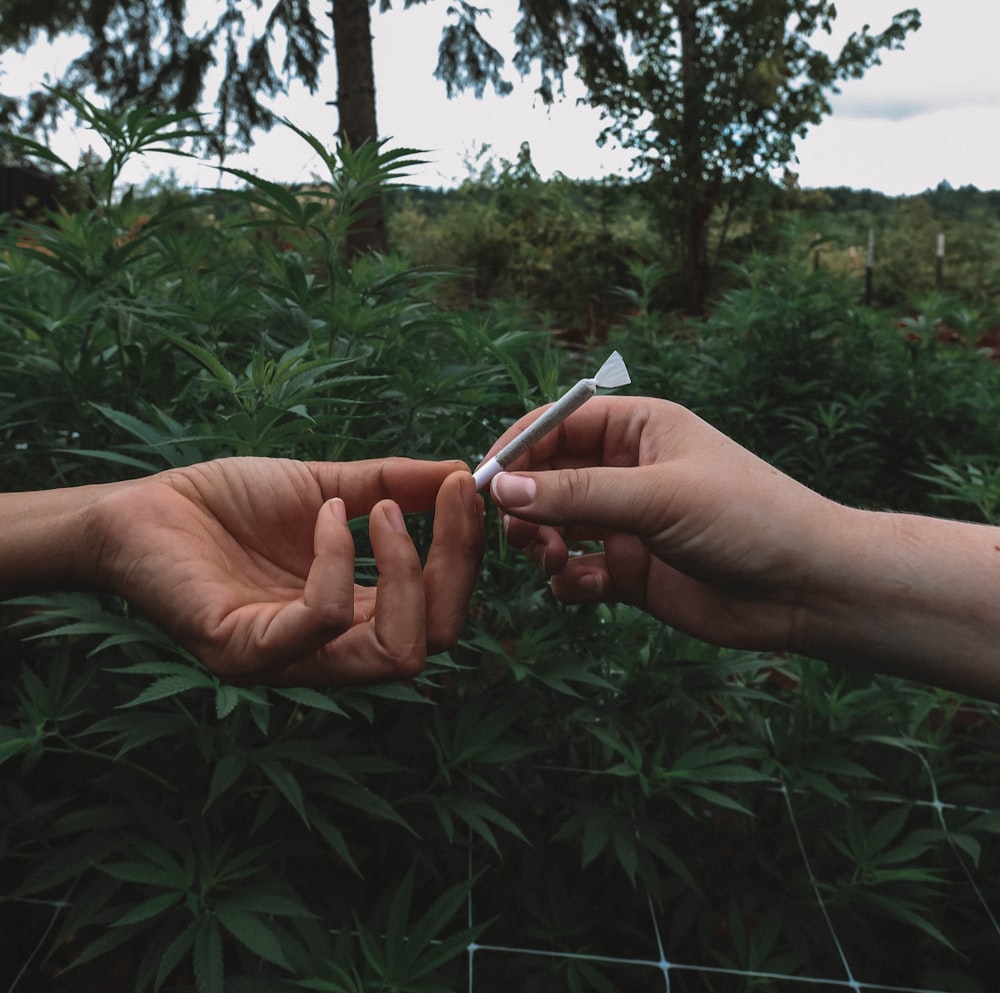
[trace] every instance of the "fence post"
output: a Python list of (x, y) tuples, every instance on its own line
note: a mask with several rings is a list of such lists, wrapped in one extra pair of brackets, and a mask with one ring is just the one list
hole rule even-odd
[(938, 234), (937, 239), (936, 258), (935, 271), (936, 287), (940, 290), (943, 280), (943, 275), (945, 251), (945, 235), (943, 232)]
[(865, 288), (864, 301), (867, 306), (871, 306), (873, 298), (873, 281), (874, 259), (875, 234), (874, 229), (869, 229), (868, 234), (865, 279)]

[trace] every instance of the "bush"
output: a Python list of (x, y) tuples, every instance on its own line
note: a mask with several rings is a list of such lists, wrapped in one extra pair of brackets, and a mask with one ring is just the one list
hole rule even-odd
[[(2, 917), (0, 959), (9, 988), (240, 991), (606, 990), (659, 988), (731, 990), (795, 988), (793, 977), (843, 978), (846, 964), (865, 983), (988, 991), (997, 967), (989, 908), (997, 891), (996, 708), (890, 679), (846, 675), (806, 660), (716, 649), (659, 626), (629, 607), (560, 607), (504, 538), (490, 511), (490, 548), (463, 640), (410, 684), (326, 692), (227, 687), (113, 598), (79, 594), (40, 595), (8, 604), (1, 636), (8, 672), (0, 690)], [(81, 483), (234, 453), (349, 459), (390, 454), (476, 459), (511, 420), (589, 371), (591, 358), (563, 350), (543, 331), (514, 330), (496, 311), (442, 311), (432, 302), (446, 278), (388, 256), (344, 264), (343, 234), (365, 192), (396, 177), (406, 162), (373, 146), (328, 158), (329, 190), (299, 194), (246, 174), (240, 191), (151, 205), (117, 186), (116, 167), (98, 171), (94, 206), (9, 235), (0, 258), (0, 437), (9, 488)], [(806, 480), (844, 498), (922, 506), (941, 494), (978, 513), (962, 466), (994, 448), (991, 366), (852, 307), (837, 282), (761, 261), (705, 324), (677, 324), (669, 337), (643, 307), (615, 335), (640, 391), (680, 398)], [(116, 115), (78, 106), (120, 156), (184, 129), (185, 122), (137, 111)], [(430, 522), (414, 516), (411, 532), (427, 541)]]
[(498, 299), (519, 301), (537, 322), (543, 315), (563, 340), (577, 344), (602, 338), (622, 307), (612, 290), (626, 281), (628, 260), (662, 255), (662, 239), (650, 217), (641, 188), (622, 182), (575, 182), (560, 176), (544, 183), (535, 170), (526, 144), (516, 162), (488, 163), (457, 190), (446, 194), (409, 193), (397, 199), (390, 212), (390, 232), (401, 252), (416, 264), (445, 267), (462, 273), (462, 279), (449, 282), (441, 301), (454, 306), (491, 305)]
[(945, 340), (937, 333), (943, 317), (931, 310), (917, 320), (901, 321), (892, 313), (857, 306), (850, 285), (825, 270), (813, 271), (802, 258), (752, 257), (742, 271), (743, 287), (723, 295), (706, 321), (673, 323), (671, 333), (650, 334), (649, 317), (640, 318), (641, 335), (628, 324), (614, 341), (628, 353), (644, 392), (677, 399), (795, 478), (841, 502), (880, 509), (976, 516), (970, 507), (943, 503), (939, 485), (927, 486), (917, 478), (932, 464), (964, 464), (1000, 449), (997, 409), (998, 370), (968, 343)]

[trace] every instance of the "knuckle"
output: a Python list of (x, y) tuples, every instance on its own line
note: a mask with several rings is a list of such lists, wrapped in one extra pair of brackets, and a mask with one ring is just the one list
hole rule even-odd
[(389, 660), (389, 665), (393, 675), (393, 679), (404, 680), (417, 677), (423, 672), (426, 666), (427, 656), (423, 648), (415, 648), (401, 655), (397, 654)]
[(315, 622), (318, 633), (327, 640), (331, 640), (347, 631), (353, 624), (355, 616), (355, 606), (353, 598), (349, 599), (332, 599), (320, 604), (311, 604), (307, 598), (305, 602), (310, 611), (315, 612)]
[(585, 470), (580, 468), (570, 468), (563, 471), (563, 485), (566, 492), (565, 498), (571, 505), (580, 504), (585, 504), (589, 494), (591, 478), (589, 473)]
[(451, 616), (443, 619), (436, 625), (435, 630), (428, 635), (427, 651), (429, 655), (447, 651), (455, 647), (461, 635), (464, 624), (464, 617)]

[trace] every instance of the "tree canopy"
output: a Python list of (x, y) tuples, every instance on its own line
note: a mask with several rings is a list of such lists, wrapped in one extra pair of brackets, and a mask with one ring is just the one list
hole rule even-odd
[[(659, 177), (680, 223), (690, 306), (701, 307), (709, 265), (707, 237), (709, 220), (718, 206), (738, 196), (742, 183), (792, 163), (796, 140), (831, 111), (828, 97), (843, 80), (859, 77), (878, 60), (882, 51), (901, 46), (908, 33), (921, 25), (917, 9), (902, 10), (884, 30), (873, 34), (868, 24), (851, 33), (838, 52), (830, 54), (816, 39), (830, 34), (837, 15), (835, 4), (827, 0), (615, 0), (522, 0), (521, 58), (539, 58), (550, 73), (568, 64), (571, 57), (593, 103), (604, 110), (606, 126), (601, 139), (614, 138), (636, 154), (636, 164), (645, 174)], [(557, 10), (559, 19), (529, 21), (532, 7), (543, 13)]]
[[(0, 21), (0, 45), (23, 49), (42, 35), (82, 33), (89, 42), (87, 50), (62, 71), (58, 83), (69, 90), (92, 88), (114, 109), (136, 101), (176, 111), (197, 111), (205, 98), (206, 80), (211, 67), (221, 66), (219, 87), (212, 99), (218, 111), (220, 132), (239, 145), (248, 145), (255, 129), (271, 127), (275, 121), (266, 101), (284, 90), (292, 77), (301, 80), (311, 92), (319, 86), (320, 70), (330, 43), (308, 0), (277, 0), (265, 11), (262, 1), (249, 5), (230, 0), (188, 6), (187, 0), (50, 0), (40, 3), (23, 0), (5, 0)], [(56, 101), (49, 92), (30, 93), (24, 109), (7, 99), (8, 118), (18, 112), (23, 125), (36, 128), (50, 116)]]
[[(707, 226), (713, 211), (745, 180), (790, 163), (795, 139), (830, 112), (828, 97), (842, 80), (861, 76), (885, 50), (900, 46), (920, 22), (917, 9), (900, 11), (882, 31), (873, 34), (868, 25), (850, 34), (838, 53), (828, 54), (816, 39), (830, 33), (838, 12), (832, 0), (520, 0), (512, 66), (522, 77), (537, 68), (541, 97), (553, 100), (568, 72), (575, 72), (606, 117), (603, 139), (614, 138), (636, 153), (636, 164), (648, 174), (665, 176), (674, 205), (682, 205), (686, 268), (696, 304), (707, 268)], [(222, 67), (216, 97), (221, 152), (227, 140), (246, 146), (255, 130), (272, 126), (274, 118), (267, 101), (296, 78), (315, 93), (327, 55), (336, 50), (340, 137), (353, 146), (378, 137), (370, 12), (375, 0), (336, 0), (324, 13), (333, 29), (331, 39), (309, 0), (219, 0), (195, 5), (183, 0), (0, 0), (0, 45), (24, 46), (42, 33), (85, 32), (90, 48), (67, 68), (61, 83), (75, 91), (91, 86), (114, 107), (136, 100), (178, 111), (196, 110), (203, 102), (209, 68)], [(504, 94), (513, 87), (505, 57), (481, 29), (488, 11), (463, 0), (451, 0), (444, 6), (437, 72), (449, 95), (468, 88), (480, 96), (489, 85)], [(52, 95), (32, 94), (24, 118), (30, 126), (44, 120)], [(16, 107), (8, 98), (2, 105), (10, 118)], [(393, 0), (377, 0), (381, 12), (390, 8)], [(381, 240), (377, 223), (366, 239)], [(405, 8), (430, 0), (400, 0)]]

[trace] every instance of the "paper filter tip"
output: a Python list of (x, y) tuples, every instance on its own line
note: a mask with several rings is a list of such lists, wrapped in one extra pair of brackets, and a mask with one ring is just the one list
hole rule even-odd
[(594, 379), (597, 387), (610, 389), (628, 385), (631, 381), (622, 356), (615, 350), (599, 369)]

